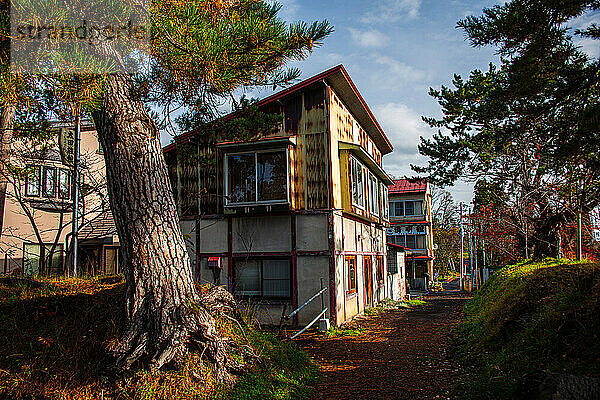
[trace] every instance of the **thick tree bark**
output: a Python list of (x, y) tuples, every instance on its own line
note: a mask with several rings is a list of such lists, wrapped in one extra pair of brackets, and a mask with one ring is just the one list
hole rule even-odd
[(126, 75), (113, 75), (106, 78), (103, 105), (92, 113), (105, 156), (108, 191), (112, 210), (119, 237), (127, 286), (126, 303), (128, 324), (115, 351), (117, 372), (125, 370), (137, 361), (149, 364), (152, 369), (181, 362), (191, 347), (197, 346), (215, 365), (218, 379), (226, 382), (232, 379), (231, 372), (241, 368), (228, 355), (232, 342), (218, 335), (214, 319), (195, 288), (189, 259), (181, 231), (160, 142), (158, 129), (135, 92), (131, 78)]
[(16, 109), (15, 103), (9, 103), (2, 106), (2, 109), (0, 115), (0, 190), (0, 238), (2, 234), (7, 184), (8, 180), (6, 178), (6, 165), (9, 147), (12, 142)]

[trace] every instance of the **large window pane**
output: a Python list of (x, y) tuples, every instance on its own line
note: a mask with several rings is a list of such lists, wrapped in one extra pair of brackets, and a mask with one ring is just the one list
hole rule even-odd
[(35, 275), (39, 273), (39, 268), (41, 253), (41, 247), (37, 244), (24, 244), (23, 265), (23, 273), (26, 275)]
[(414, 210), (414, 202), (412, 201), (406, 201), (405, 203), (404, 201), (405, 211), (405, 215), (409, 216), (410, 215), (415, 215)]
[(414, 214), (417, 215), (422, 215), (423, 213), (423, 206), (422, 208), (423, 202), (421, 201), (415, 201), (414, 204)]
[(287, 200), (287, 165), (286, 158), (287, 156), (285, 151), (278, 151), (280, 152), (257, 153), (258, 183), (258, 201)]
[(352, 204), (358, 207), (364, 207), (364, 197), (363, 176), (362, 165), (355, 159), (351, 157), (351, 174)]
[(228, 179), (227, 195), (230, 203), (256, 202), (256, 182), (255, 159), (255, 153), (250, 154), (234, 155), (229, 155), (227, 159)]
[(263, 260), (263, 293), (264, 297), (290, 297), (291, 293), (290, 267), (289, 260)]
[(413, 235), (407, 235), (406, 238), (406, 244), (405, 246), (409, 248), (414, 249), (416, 248), (416, 243), (415, 236)]
[(417, 236), (416, 237), (416, 248), (419, 249), (426, 249), (426, 236), (424, 235), (419, 235)]
[(261, 294), (260, 275), (260, 260), (236, 260), (234, 264), (234, 273), (235, 279), (234, 292), (236, 295), (257, 296)]
[(71, 186), (70, 179), (71, 181), (71, 175), (70, 171), (64, 169), (60, 169), (59, 172), (59, 187), (58, 185), (59, 198), (64, 199), (69, 199), (71, 196), (70, 188)]
[(43, 169), (42, 192), (44, 197), (51, 198), (56, 197), (56, 168), (52, 167), (44, 167)]
[(26, 196), (36, 197), (40, 195), (40, 166), (30, 166), (31, 171), (27, 178), (26, 183)]
[(398, 217), (399, 216), (404, 216), (404, 203), (400, 201), (394, 203), (394, 215)]

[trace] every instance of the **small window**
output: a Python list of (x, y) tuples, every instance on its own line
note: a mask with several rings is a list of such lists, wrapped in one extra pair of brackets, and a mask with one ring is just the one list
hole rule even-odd
[(345, 268), (347, 276), (347, 288), (346, 292), (349, 294), (356, 293), (357, 289), (356, 261), (356, 256), (345, 256)]
[(406, 235), (406, 247), (413, 249), (416, 249), (416, 239), (415, 235)]
[(269, 298), (276, 298), (287, 299), (291, 297), (291, 271), (289, 259), (241, 259), (234, 261), (234, 294), (240, 296), (247, 296)]
[(373, 174), (369, 172), (368, 174), (369, 184), (368, 186), (369, 190), (369, 212), (375, 216), (379, 216), (379, 186), (377, 180)]
[(416, 202), (410, 201), (405, 201), (404, 203), (405, 211), (404, 209), (405, 213), (404, 215), (411, 216), (411, 215), (415, 215), (414, 210), (414, 203)]
[(59, 169), (59, 183), (58, 188), (59, 198), (65, 200), (70, 199), (71, 195), (71, 171), (64, 169)]
[(379, 285), (382, 285), (384, 282), (384, 270), (383, 256), (377, 256), (376, 259), (377, 264), (376, 269), (376, 278)]
[(404, 216), (404, 203), (400, 201), (398, 201), (393, 203), (394, 205), (394, 216), (398, 217), (400, 216)]
[(40, 184), (41, 172), (40, 174), (41, 167), (37, 166), (28, 166), (29, 173), (26, 180), (26, 196), (31, 197), (36, 197), (40, 196)]
[(416, 249), (426, 249), (426, 236), (424, 235), (416, 235)]
[(42, 184), (42, 193), (43, 197), (50, 198), (56, 198), (56, 168), (52, 167), (43, 167)]
[(382, 215), (384, 219), (385, 220), (389, 220), (389, 215), (388, 194), (388, 189), (386, 185), (381, 184), (381, 194), (382, 198), (381, 202), (382, 206)]
[(361, 163), (353, 157), (350, 157), (351, 179), (352, 203), (355, 206), (359, 208), (364, 208), (365, 205), (364, 198), (363, 168)]
[(387, 254), (387, 268), (388, 274), (394, 274), (398, 273), (397, 257), (397, 253), (394, 251), (388, 251)]

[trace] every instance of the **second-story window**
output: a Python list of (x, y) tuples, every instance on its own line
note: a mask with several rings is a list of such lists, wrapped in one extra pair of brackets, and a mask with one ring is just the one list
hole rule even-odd
[(382, 200), (382, 217), (386, 220), (390, 219), (389, 218), (388, 196), (388, 189), (386, 185), (382, 184), (381, 186)]
[(379, 215), (379, 188), (377, 180), (373, 174), (369, 172), (368, 174), (369, 202), (369, 212), (377, 216)]
[(50, 199), (58, 198), (62, 200), (69, 200), (71, 197), (71, 171), (67, 169), (50, 166), (29, 166), (31, 171), (26, 180), (25, 192), (25, 196), (30, 197), (42, 197)]
[(37, 166), (30, 166), (31, 172), (27, 177), (26, 184), (26, 188), (25, 195), (29, 197), (36, 197), (40, 195), (40, 187), (41, 171), (41, 167)]
[(66, 200), (70, 199), (71, 195), (71, 190), (70, 192), (71, 184), (71, 171), (64, 169), (59, 169), (58, 190), (58, 195), (60, 199)]
[(278, 202), (287, 201), (288, 197), (287, 154), (285, 150), (245, 153), (227, 155), (226, 161), (227, 191), (227, 204), (237, 204), (261, 202)]
[(350, 157), (351, 179), (352, 203), (355, 206), (359, 208), (364, 208), (365, 204), (365, 195), (363, 173), (363, 168), (361, 163), (353, 157)]
[(42, 177), (42, 196), (48, 198), (56, 198), (56, 168), (52, 167), (44, 167)]

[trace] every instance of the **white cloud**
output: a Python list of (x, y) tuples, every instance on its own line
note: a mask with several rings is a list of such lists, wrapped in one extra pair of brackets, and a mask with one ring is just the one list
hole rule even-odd
[(353, 41), (357, 44), (362, 47), (375, 48), (384, 47), (389, 42), (388, 36), (377, 30), (371, 29), (363, 31), (357, 29), (349, 28)]
[(413, 83), (417, 81), (421, 81), (428, 78), (428, 74), (424, 71), (420, 70), (388, 56), (377, 54), (373, 54), (372, 58), (374, 62), (386, 68), (385, 74), (386, 78), (386, 85), (392, 85), (394, 81), (401, 81)]
[(276, 2), (282, 5), (281, 9), (278, 15), (287, 21), (292, 21), (298, 18), (296, 16), (300, 7), (297, 0), (271, 0), (271, 2)]
[(582, 51), (592, 58), (600, 58), (600, 40), (596, 40), (591, 38), (584, 38), (576, 42), (576, 45), (580, 46)]
[(368, 4), (373, 4), (374, 10), (366, 14), (361, 18), (361, 22), (370, 24), (373, 23), (397, 22), (415, 19), (418, 17), (421, 4), (421, 0), (378, 0)]
[(392, 175), (400, 177), (406, 175), (410, 176), (415, 174), (410, 167), (411, 164), (424, 164), (425, 160), (418, 152), (418, 146), (421, 136), (428, 137), (432, 135), (418, 113), (405, 104), (399, 103), (387, 103), (373, 107), (374, 113), (394, 148), (393, 153), (389, 154), (384, 157), (384, 161), (385, 167)]

